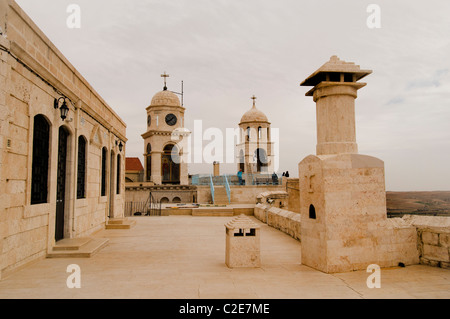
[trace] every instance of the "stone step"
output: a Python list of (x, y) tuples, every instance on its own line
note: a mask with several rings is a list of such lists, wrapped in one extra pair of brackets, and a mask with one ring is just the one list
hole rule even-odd
[(229, 203), (228, 200), (224, 200), (220, 201), (216, 200), (215, 203), (217, 205), (227, 205)]
[(226, 205), (230, 203), (228, 197), (225, 186), (215, 186), (214, 195), (214, 204), (219, 205)]
[(92, 240), (91, 238), (77, 238), (73, 239), (64, 239), (56, 243), (56, 246), (52, 248), (55, 251), (70, 251), (77, 250), (82, 246), (86, 244)]
[(228, 198), (227, 194), (225, 193), (223, 194), (219, 194), (215, 193), (215, 198)]
[(220, 201), (226, 201), (228, 204), (228, 197), (226, 196), (215, 196), (215, 202)]
[(131, 229), (136, 223), (136, 221), (134, 220), (130, 220), (126, 218), (124, 219), (110, 219), (106, 225), (106, 229)]
[(51, 252), (47, 253), (47, 258), (90, 258), (96, 253), (108, 244), (109, 239), (105, 238), (86, 238), (82, 239), (67, 239), (57, 242), (55, 246)]

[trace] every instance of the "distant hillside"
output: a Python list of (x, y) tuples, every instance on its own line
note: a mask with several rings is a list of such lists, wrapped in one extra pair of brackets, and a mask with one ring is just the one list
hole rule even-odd
[(389, 216), (396, 216), (404, 214), (414, 214), (450, 216), (450, 191), (439, 191), (437, 192), (387, 192), (387, 211)]

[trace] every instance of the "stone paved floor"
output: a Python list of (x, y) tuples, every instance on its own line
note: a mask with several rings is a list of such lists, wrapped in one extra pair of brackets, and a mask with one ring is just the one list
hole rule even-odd
[[(254, 219), (261, 227), (261, 253), (262, 269), (228, 269), (225, 264), (225, 225), (232, 217), (211, 217), (171, 216), (170, 217), (138, 218), (136, 226), (130, 230), (104, 230), (94, 236), (110, 238), (109, 244), (90, 259), (42, 259), (4, 279), (0, 283), (0, 299), (19, 298), (57, 299), (62, 298), (89, 299), (110, 298), (181, 299), (279, 299), (342, 298), (450, 298), (450, 271), (421, 265), (399, 268), (381, 269), (381, 289), (368, 289), (366, 283), (369, 274), (364, 271), (329, 275), (301, 265), (301, 244), (290, 237)], [(66, 270), (71, 263), (81, 266), (81, 289), (68, 289), (65, 281), (69, 275)]]

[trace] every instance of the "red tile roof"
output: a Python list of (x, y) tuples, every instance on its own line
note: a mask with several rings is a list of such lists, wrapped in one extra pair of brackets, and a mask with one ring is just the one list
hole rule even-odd
[(144, 170), (144, 169), (139, 158), (133, 157), (131, 158), (126, 158), (126, 165), (125, 170), (128, 171), (140, 171)]

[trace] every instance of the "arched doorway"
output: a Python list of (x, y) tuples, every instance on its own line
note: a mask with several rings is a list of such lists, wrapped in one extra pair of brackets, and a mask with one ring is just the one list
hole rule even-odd
[(180, 184), (180, 163), (178, 149), (175, 145), (167, 145), (164, 149), (162, 159), (162, 170), (161, 168), (162, 176), (162, 184)]
[(67, 159), (68, 141), (69, 133), (67, 129), (62, 126), (59, 128), (58, 149), (58, 156), (57, 179), (57, 190), (56, 207), (55, 230), (55, 240), (58, 241), (64, 239), (65, 217), (65, 208), (66, 186), (66, 175)]
[(267, 172), (268, 162), (267, 154), (265, 150), (260, 148), (258, 149), (257, 149), (255, 153), (257, 166), (257, 172)]

